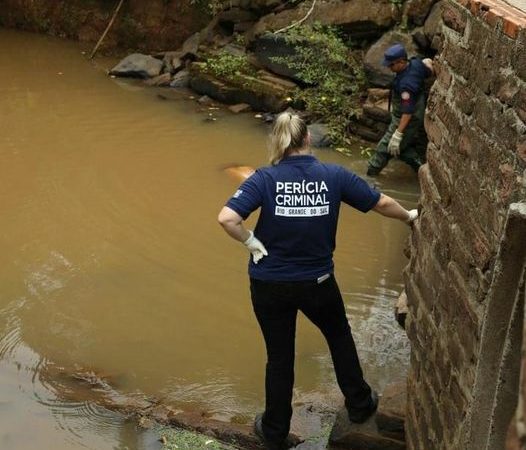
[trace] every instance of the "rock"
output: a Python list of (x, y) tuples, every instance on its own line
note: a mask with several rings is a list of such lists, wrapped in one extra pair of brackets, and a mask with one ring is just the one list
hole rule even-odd
[(380, 131), (370, 127), (357, 122), (351, 122), (348, 128), (348, 132), (353, 135), (357, 136), (371, 142), (378, 142), (384, 134), (384, 131)]
[(388, 87), (394, 78), (394, 74), (386, 67), (382, 66), (383, 56), (388, 47), (396, 43), (400, 43), (404, 45), (409, 57), (413, 56), (419, 52), (410, 34), (404, 34), (396, 31), (392, 31), (383, 35), (367, 52), (364, 58), (364, 66), (367, 78), (372, 85), (383, 87)]
[(126, 57), (117, 64), (114, 68), (110, 70), (109, 74), (122, 77), (149, 78), (158, 76), (161, 72), (163, 65), (162, 61), (148, 55), (138, 54), (132, 54)]
[(244, 7), (251, 10), (256, 12), (259, 17), (270, 12), (276, 8), (281, 6), (282, 2), (279, 0), (244, 0), (245, 2)]
[(191, 76), (190, 83), (190, 87), (198, 93), (207, 95), (223, 103), (230, 104), (247, 103), (255, 110), (276, 112), (280, 112), (286, 108), (289, 91), (284, 89), (282, 86), (246, 75), (240, 75), (238, 83), (235, 86), (230, 83), (226, 83), (211, 76), (201, 71), (201, 63), (193, 63), (190, 67)]
[(248, 111), (251, 109), (250, 105), (246, 103), (240, 103), (242, 104), (238, 104), (230, 106), (229, 107), (228, 109), (235, 114)]
[(290, 78), (300, 83), (304, 84), (303, 80), (296, 69), (291, 67), (284, 61), (275, 61), (274, 58), (293, 58), (297, 53), (296, 46), (288, 42), (283, 34), (278, 34), (266, 33), (255, 40), (250, 47), (253, 52), (258, 64), (276, 74)]
[(432, 7), (436, 0), (408, 0), (404, 5), (404, 15), (407, 16), (408, 20), (410, 24), (419, 25), (423, 25), (426, 19), (430, 12)]
[(175, 52), (166, 52), (163, 56), (162, 60), (164, 65), (164, 71), (169, 73), (174, 74), (180, 70), (184, 67), (183, 54), (180, 50)]
[(387, 102), (389, 98), (390, 94), (390, 89), (376, 88), (370, 88), (368, 89), (367, 90), (367, 100), (372, 102), (375, 103), (383, 101)]
[(234, 32), (236, 33), (243, 34), (249, 30), (254, 26), (255, 22), (253, 21), (247, 21), (243, 22), (238, 22), (234, 24)]
[(153, 86), (157, 86), (162, 87), (169, 86), (171, 81), (171, 74), (169, 73), (165, 73), (156, 77), (149, 79), (144, 82), (146, 85)]
[(170, 83), (170, 87), (175, 88), (185, 88), (189, 86), (190, 78), (190, 74), (188, 70), (181, 70), (181, 71), (175, 74), (171, 82)]
[(307, 126), (310, 133), (311, 139), (311, 146), (318, 148), (323, 148), (330, 147), (331, 143), (331, 140), (329, 136), (329, 130), (326, 124), (319, 123), (315, 123)]
[(222, 48), (222, 52), (230, 54), (236, 56), (244, 56), (246, 53), (245, 47), (235, 44), (230, 43), (228, 44)]
[(381, 89), (373, 89), (368, 89), (368, 95), (363, 107), (363, 112), (365, 116), (382, 123), (389, 124), (391, 120), (391, 116), (389, 110), (389, 90)]
[(431, 44), (431, 46), (434, 50), (438, 50), (436, 43), (438, 37), (442, 35), (442, 27), (443, 23), (442, 14), (444, 2), (442, 0), (435, 4), (432, 9), (429, 15), (424, 24), (424, 33)]
[(360, 424), (350, 423), (346, 408), (342, 407), (338, 413), (328, 441), (333, 445), (344, 448), (366, 450), (406, 450), (405, 442), (383, 436), (380, 434), (375, 421), (374, 416), (364, 423)]
[(298, 87), (298, 85), (292, 81), (272, 74), (261, 69), (258, 73), (258, 78), (262, 80), (267, 81), (279, 85), (288, 90), (292, 90)]
[(413, 40), (418, 47), (423, 50), (427, 50), (429, 48), (430, 42), (425, 34), (424, 29), (424, 27), (416, 27), (411, 33)]
[(383, 392), (382, 397), (376, 416), (376, 422), (378, 429), (382, 435), (402, 441), (405, 440), (404, 424), (406, 415), (407, 391), (407, 380), (388, 385)]
[(198, 102), (199, 103), (203, 105), (210, 105), (214, 102), (213, 101), (209, 96), (205, 95), (204, 95), (197, 100)]
[(199, 46), (201, 42), (201, 36), (198, 31), (188, 38), (183, 44), (180, 50), (184, 58), (188, 58), (190, 56), (197, 57), (198, 51)]
[(254, 12), (236, 7), (234, 7), (227, 10), (223, 11), (218, 14), (218, 22), (224, 26), (230, 27), (233, 30), (235, 24), (241, 22), (253, 22), (257, 20), (258, 16)]
[(400, 294), (395, 307), (395, 318), (398, 324), (405, 330), (405, 323), (408, 312), (407, 296), (405, 290)]
[[(376, 0), (373, 5), (371, 0), (355, 0), (351, 1), (333, 0), (317, 3), (316, 7), (304, 23), (310, 24), (317, 23), (340, 26), (352, 38), (371, 36), (377, 36), (379, 32), (388, 28), (394, 24), (399, 15), (396, 9), (389, 0)], [(311, 2), (302, 2), (297, 7), (279, 12), (266, 15), (261, 18), (247, 34), (248, 41), (252, 40), (267, 32), (271, 32), (285, 27), (305, 17), (311, 5)]]

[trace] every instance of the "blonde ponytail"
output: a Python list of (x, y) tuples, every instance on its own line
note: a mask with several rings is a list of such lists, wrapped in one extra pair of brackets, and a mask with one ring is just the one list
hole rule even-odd
[(273, 129), (270, 136), (269, 149), (270, 156), (269, 159), (271, 165), (276, 165), (285, 157), (288, 151), (304, 147), (306, 137), (308, 132), (307, 126), (303, 120), (297, 115), (285, 112), (278, 115), (275, 121)]

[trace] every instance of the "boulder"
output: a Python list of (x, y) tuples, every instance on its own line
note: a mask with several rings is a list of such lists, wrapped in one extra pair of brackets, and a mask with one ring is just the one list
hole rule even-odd
[(442, 15), (444, 0), (442, 0), (434, 5), (429, 15), (424, 24), (424, 33), (431, 45), (434, 50), (439, 50), (437, 43), (442, 35), (442, 28), (443, 22)]
[(201, 42), (201, 36), (198, 31), (188, 38), (183, 44), (180, 50), (184, 58), (191, 56), (197, 57), (198, 51), (199, 46)]
[(277, 61), (273, 58), (283, 58), (290, 59), (297, 55), (297, 45), (288, 42), (283, 34), (265, 33), (254, 40), (250, 46), (258, 65), (278, 75), (284, 76), (303, 84), (303, 81), (297, 69), (290, 67), (286, 61)]
[(244, 6), (247, 10), (248, 9), (252, 10), (260, 16), (266, 14), (270, 12), (276, 8), (281, 6), (284, 3), (280, 0), (244, 0), (244, 3), (240, 6)]
[(389, 90), (379, 89), (373, 89), (368, 89), (368, 95), (363, 107), (363, 112), (365, 116), (382, 123), (389, 124), (391, 120), (389, 109)]
[(423, 25), (414, 29), (411, 33), (413, 40), (418, 47), (419, 48), (423, 50), (427, 50), (430, 46), (430, 42), (425, 34)]
[(311, 146), (318, 148), (323, 148), (330, 147), (331, 143), (331, 140), (329, 136), (329, 130), (326, 124), (319, 123), (315, 123), (307, 126), (310, 133), (311, 141)]
[(175, 75), (170, 83), (170, 87), (175, 88), (185, 88), (189, 86), (190, 76), (190, 72), (186, 70), (182, 70)]
[(224, 26), (233, 28), (236, 23), (243, 22), (254, 22), (259, 18), (254, 12), (244, 9), (237, 7), (233, 7), (218, 14), (218, 22)]
[[(376, 36), (382, 31), (392, 26), (399, 17), (399, 13), (389, 0), (355, 0), (351, 1), (329, 0), (317, 4), (304, 23), (308, 24), (319, 23), (326, 25), (338, 25), (352, 38)], [(272, 13), (262, 17), (247, 34), (246, 38), (250, 41), (267, 32), (274, 32), (304, 18), (307, 14), (312, 2), (302, 2), (297, 7), (276, 13)]]
[(148, 79), (144, 82), (146, 85), (153, 86), (165, 87), (170, 85), (171, 79), (171, 74), (169, 73), (164, 73), (162, 74), (152, 78)]
[(165, 52), (162, 59), (163, 63), (163, 71), (169, 73), (174, 74), (180, 70), (184, 67), (184, 63), (183, 58), (184, 55), (182, 51), (176, 51), (172, 52)]
[(383, 56), (388, 47), (396, 43), (400, 43), (404, 45), (409, 56), (410, 57), (418, 54), (418, 50), (410, 34), (401, 33), (397, 31), (390, 31), (382, 36), (376, 43), (369, 48), (364, 58), (364, 65), (366, 76), (370, 83), (375, 86), (384, 87), (388, 87), (394, 78), (394, 74), (386, 67), (382, 66)]
[(203, 71), (201, 63), (192, 63), (190, 67), (191, 76), (190, 83), (190, 87), (198, 93), (206, 95), (220, 102), (227, 104), (232, 104), (247, 103), (255, 110), (277, 112), (284, 110), (288, 104), (289, 91), (277, 84), (255, 78), (248, 75), (240, 75), (238, 81), (235, 85), (230, 82), (227, 83), (217, 79)]
[(161, 72), (163, 66), (163, 62), (151, 56), (137, 53), (129, 55), (119, 62), (114, 68), (110, 70), (109, 74), (114, 76), (125, 77), (142, 78), (144, 79), (158, 76)]
[(230, 43), (228, 44), (222, 48), (222, 52), (230, 54), (234, 56), (243, 56), (247, 53), (246, 52), (245, 48), (243, 46), (236, 44)]
[(423, 25), (430, 12), (433, 5), (437, 0), (408, 0), (404, 5), (404, 15), (407, 16), (409, 24), (418, 25), (418, 26)]

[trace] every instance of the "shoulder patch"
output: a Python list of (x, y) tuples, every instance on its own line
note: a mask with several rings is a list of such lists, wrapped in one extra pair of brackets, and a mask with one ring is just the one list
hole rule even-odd
[(233, 194), (233, 196), (231, 197), (236, 198), (240, 197), (240, 196), (243, 192), (243, 190), (239, 189)]

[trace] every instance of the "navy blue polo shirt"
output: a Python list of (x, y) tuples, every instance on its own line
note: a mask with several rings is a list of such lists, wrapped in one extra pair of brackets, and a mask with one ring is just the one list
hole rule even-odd
[(333, 255), (339, 210), (342, 201), (363, 212), (367, 212), (376, 205), (380, 197), (380, 193), (374, 190), (362, 179), (348, 170), (338, 165), (322, 163), (310, 155), (299, 155), (285, 158), (277, 165), (259, 169), (242, 184), (226, 205), (245, 219), (258, 208), (262, 208), (254, 233), (267, 249), (269, 255), (264, 257), (255, 265), (250, 257), (249, 274), (252, 278), (269, 281), (300, 281), (315, 280), (322, 275), (333, 272)]
[(400, 98), (401, 113), (413, 114), (415, 110), (417, 97), (422, 93), (424, 85), (424, 80), (432, 74), (431, 70), (427, 67), (425, 65), (420, 58), (411, 58), (408, 63), (407, 67), (396, 75), (392, 86), (394, 94)]

